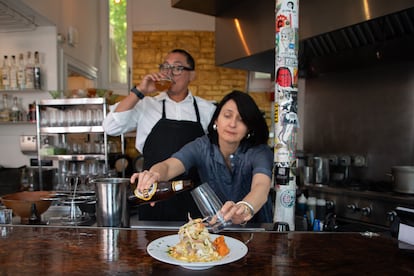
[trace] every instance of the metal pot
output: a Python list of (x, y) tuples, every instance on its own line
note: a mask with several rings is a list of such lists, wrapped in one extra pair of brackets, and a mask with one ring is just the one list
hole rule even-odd
[(393, 191), (406, 194), (414, 194), (414, 166), (394, 166), (392, 168), (393, 190)]
[(130, 227), (127, 199), (127, 193), (130, 183), (129, 178), (98, 178), (91, 181), (95, 185), (96, 201), (96, 217), (98, 226), (111, 227)]

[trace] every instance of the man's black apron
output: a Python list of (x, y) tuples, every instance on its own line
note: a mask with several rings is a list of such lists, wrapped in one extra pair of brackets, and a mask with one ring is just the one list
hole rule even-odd
[[(143, 168), (147, 170), (153, 165), (170, 157), (174, 153), (178, 151), (184, 145), (205, 134), (201, 124), (199, 111), (195, 98), (193, 102), (197, 118), (197, 122), (172, 120), (166, 118), (165, 105), (165, 99), (162, 103), (163, 107), (162, 113), (162, 117), (155, 125), (146, 139), (143, 150), (144, 162)], [(156, 203), (154, 207), (147, 204), (138, 207), (139, 216), (139, 220), (157, 220), (184, 221), (188, 221), (188, 212), (194, 219), (202, 216), (193, 200), (189, 191), (185, 191), (178, 194), (170, 199)], [(192, 179), (197, 186), (199, 183), (198, 175), (194, 167), (189, 174), (176, 177), (175, 179)]]

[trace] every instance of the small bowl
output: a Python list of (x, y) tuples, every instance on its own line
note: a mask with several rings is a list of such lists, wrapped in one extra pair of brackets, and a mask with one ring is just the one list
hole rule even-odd
[(51, 205), (52, 201), (48, 200), (44, 200), (43, 198), (48, 198), (54, 195), (49, 191), (35, 191), (31, 192), (25, 191), (23, 192), (19, 192), (2, 196), (1, 199), (2, 203), (8, 208), (12, 209), (14, 215), (20, 216), (22, 224), (27, 224), (31, 213), (31, 207), (34, 202), (39, 216), (45, 212)]

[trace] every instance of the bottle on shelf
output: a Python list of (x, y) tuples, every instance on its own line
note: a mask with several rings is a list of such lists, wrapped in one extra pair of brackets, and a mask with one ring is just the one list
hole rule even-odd
[(135, 191), (136, 185), (131, 183), (131, 190), (128, 195), (128, 201), (132, 204), (138, 205), (143, 204), (165, 200), (170, 198), (176, 195), (176, 194), (193, 188), (195, 186), (191, 180), (178, 180), (174, 181), (163, 181), (157, 182), (152, 185), (149, 190), (142, 193)]
[(39, 52), (37, 50), (34, 54), (34, 60), (35, 58), (34, 67), (34, 88), (37, 89), (41, 89), (41, 73)]
[(31, 208), (31, 214), (29, 218), (29, 224), (32, 225), (40, 224), (41, 220), (37, 210), (36, 204), (34, 203), (32, 203)]
[(21, 172), (20, 181), (20, 190), (23, 191), (27, 191), (29, 188), (29, 179), (26, 168), (23, 168)]
[(27, 56), (25, 68), (25, 72), (26, 88), (29, 89), (34, 89), (34, 66), (32, 58), (31, 53), (29, 50), (27, 53)]
[(17, 78), (18, 88), (22, 90), (26, 88), (25, 73), (25, 66), (24, 57), (23, 53), (20, 53), (19, 56), (18, 64), (17, 69)]
[(21, 121), (20, 120), (21, 116), (20, 115), (20, 110), (18, 106), (18, 99), (15, 95), (15, 97), (13, 97), (13, 103), (11, 108), (10, 109), (10, 121), (15, 122)]
[(33, 103), (28, 105), (29, 109), (28, 110), (27, 116), (27, 120), (34, 123), (35, 121), (36, 123), (36, 107), (35, 102)]
[(10, 70), (8, 62), (8, 57), (6, 54), (3, 59), (3, 64), (1, 70), (2, 86), (4, 90), (9, 90), (10, 88)]
[(10, 112), (11, 112), (9, 107), (8, 100), (8, 96), (7, 94), (3, 94), (3, 100), (2, 98), (3, 106), (0, 111), (0, 122), (9, 122), (10, 120)]
[(17, 74), (17, 68), (16, 59), (15, 55), (12, 55), (11, 57), (9, 69), (9, 78), (10, 90), (16, 90), (18, 89)]
[(29, 178), (28, 178), (29, 180), (28, 191), (34, 191), (34, 174), (33, 170), (29, 170)]
[(18, 106), (20, 111), (19, 114), (20, 116), (19, 121), (27, 121), (27, 112), (23, 105), (23, 98), (18, 98)]

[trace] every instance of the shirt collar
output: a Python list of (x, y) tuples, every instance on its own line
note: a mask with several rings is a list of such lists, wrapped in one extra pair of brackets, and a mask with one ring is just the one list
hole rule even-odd
[[(157, 97), (159, 101), (165, 100), (176, 103), (176, 102), (172, 100), (169, 98), (167, 93), (166, 92), (162, 92), (157, 96), (159, 97)], [(182, 101), (180, 102), (193, 102), (193, 100), (194, 96), (192, 95), (191, 91), (188, 91), (188, 93), (185, 99)]]

